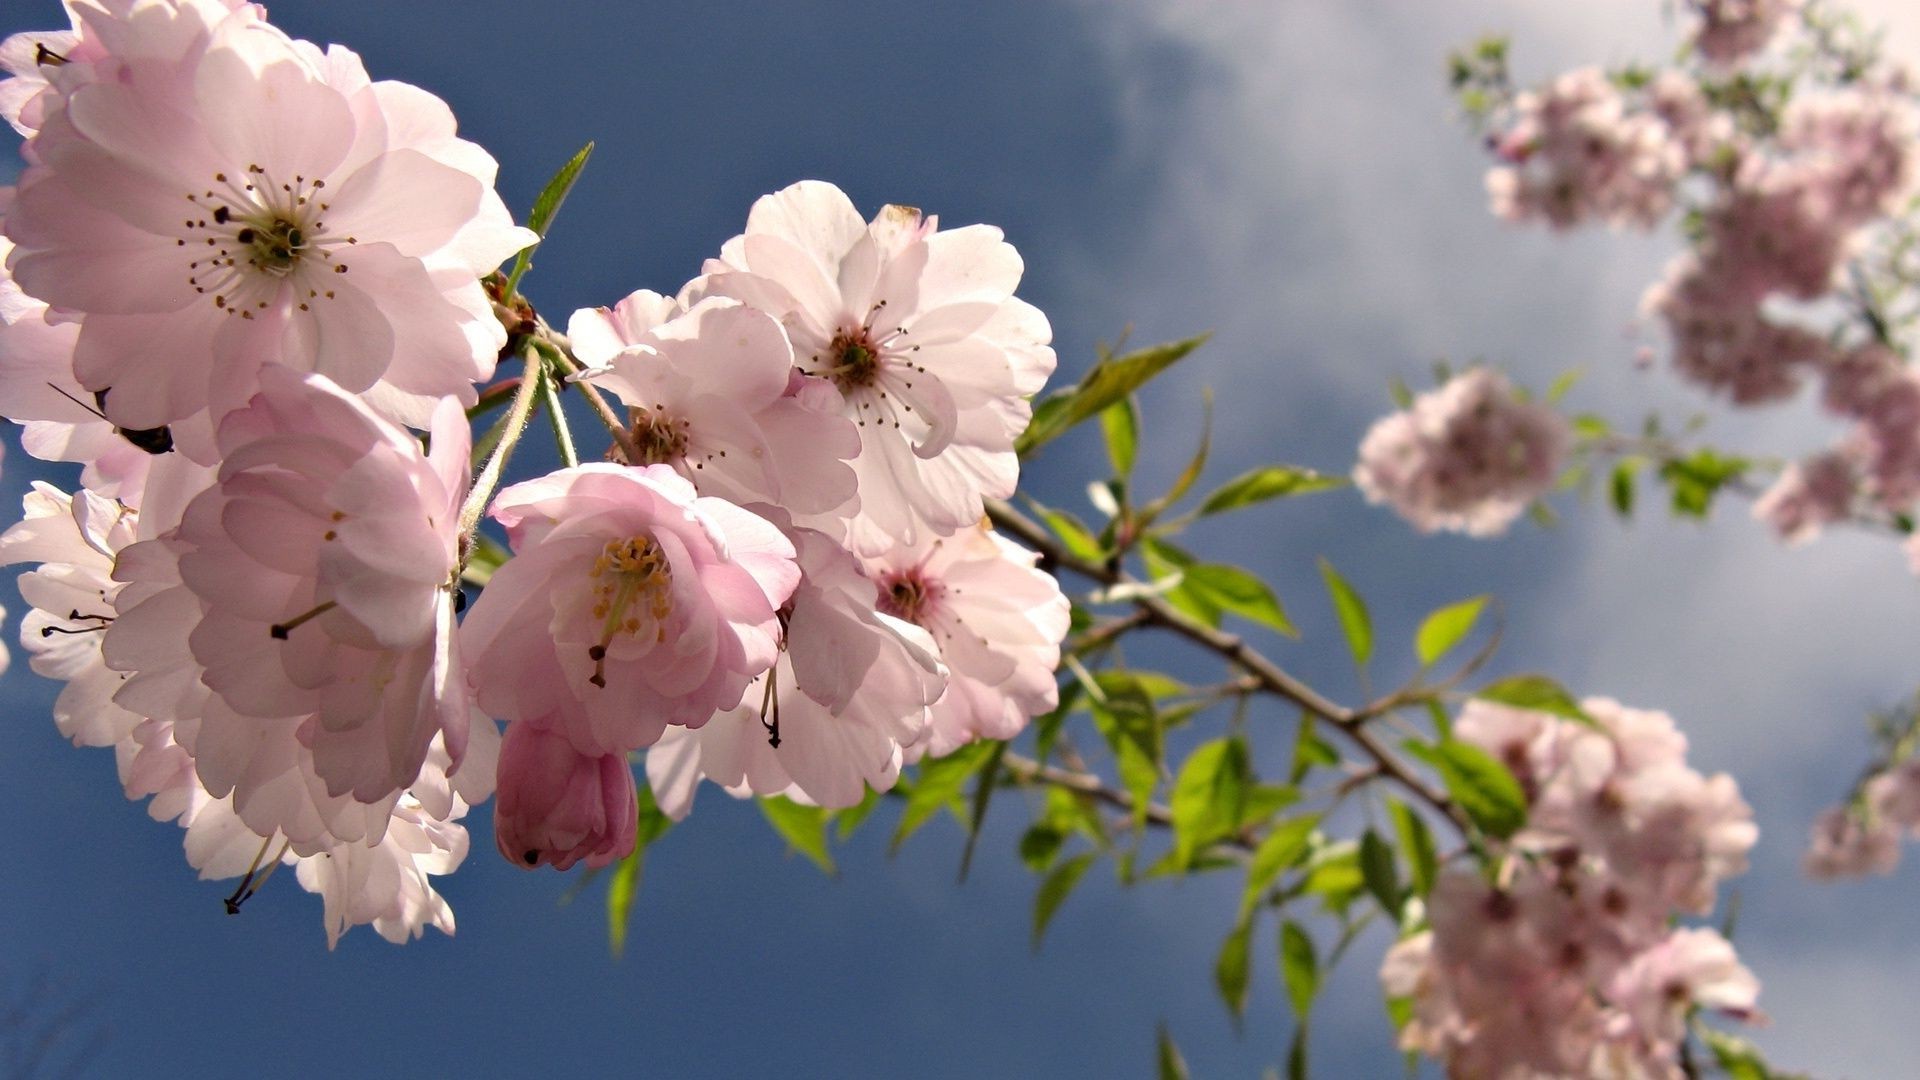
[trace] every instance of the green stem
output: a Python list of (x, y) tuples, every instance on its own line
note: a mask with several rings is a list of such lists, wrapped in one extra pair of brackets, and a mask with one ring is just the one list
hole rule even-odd
[(504, 421), (502, 435), (474, 482), (460, 515), (459, 530), (463, 540), (473, 534), (500, 481), (502, 472), (529, 420), (540, 385), (544, 380), (541, 358), (531, 349), (523, 355), (526, 366)]
[(557, 384), (551, 372), (543, 372), (540, 391), (543, 405), (551, 423), (559, 455), (564, 467), (573, 468), (580, 463), (574, 440), (559, 397)]

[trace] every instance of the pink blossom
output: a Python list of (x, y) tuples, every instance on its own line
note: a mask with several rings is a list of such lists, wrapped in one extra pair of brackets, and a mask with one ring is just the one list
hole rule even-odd
[(181, 579), (205, 610), (188, 638), (206, 685), (237, 713), (252, 719), (301, 718), (301, 741), (330, 792), (373, 804), (411, 785), (435, 734), (442, 734), (457, 766), (464, 749), (469, 706), (455, 642), (452, 581), (458, 566), (458, 514), (467, 489), (468, 429), (459, 405), (448, 400), (434, 419), (432, 455), (421, 454), (417, 441), (323, 378), (273, 366), (261, 372), (262, 393), (221, 422), (217, 443), (223, 456), (217, 486), (195, 499), (179, 528)]
[(1856, 490), (1855, 469), (1847, 454), (1827, 452), (1788, 466), (1777, 481), (1755, 502), (1752, 513), (1756, 519), (1767, 523), (1789, 544), (1801, 544), (1813, 539), (1825, 525), (1847, 520), (1851, 513)]
[(1824, 215), (1856, 227), (1896, 210), (1899, 202), (1912, 187), (1914, 171), (1912, 147), (1916, 138), (1914, 110), (1903, 95), (1855, 89), (1817, 97), (1798, 95), (1784, 111), (1777, 148), (1811, 173), (1811, 197)]
[[(793, 352), (781, 327), (770, 315), (717, 296), (636, 334), (633, 313), (662, 303), (660, 298), (641, 293), (626, 300), (623, 314), (583, 312), (574, 317), (588, 341), (580, 359), (596, 366), (584, 378), (611, 392), (629, 408), (631, 438), (642, 465), (669, 464), (702, 493), (741, 503), (767, 502), (801, 515), (830, 513), (855, 496), (854, 473), (846, 462), (861, 450), (857, 427), (840, 414), (832, 391), (820, 381), (793, 378)], [(621, 348), (610, 355), (603, 350), (617, 341)]]
[(562, 871), (583, 860), (591, 867), (601, 867), (626, 856), (632, 850), (637, 830), (637, 794), (632, 772), (623, 754), (582, 754), (567, 737), (550, 730), (544, 718), (510, 722), (501, 748), (495, 825), (496, 845), (509, 862), (531, 868), (547, 863)]
[[(82, 389), (72, 375), (72, 358), (78, 331), (77, 324), (48, 322), (46, 305), (25, 295), (0, 266), (0, 414), (25, 426), (20, 441), (26, 452), (43, 460), (83, 462), (82, 485), (95, 493), (137, 507), (154, 451), (171, 445), (171, 438), (160, 433), (122, 437), (91, 403), (92, 395)], [(0, 264), (4, 262), (14, 246), (0, 235)]]
[(1838, 879), (1892, 873), (1900, 861), (1900, 828), (1880, 815), (1865, 816), (1849, 807), (1840, 806), (1823, 810), (1811, 828), (1808, 848), (1803, 856), (1802, 867), (1805, 874), (1817, 879)]
[(1371, 503), (1387, 503), (1420, 531), (1451, 530), (1485, 537), (1503, 532), (1533, 499), (1545, 493), (1556, 479), (1571, 439), (1567, 421), (1545, 406), (1520, 401), (1504, 377), (1488, 368), (1476, 368), (1455, 377), (1439, 389), (1420, 395), (1409, 409), (1378, 420), (1362, 442), (1353, 478)]
[(478, 704), (491, 715), (515, 721), (540, 720), (570, 738), (583, 755), (620, 754), (653, 743), (670, 724), (695, 725), (739, 703), (749, 681), (774, 663), (781, 635), (776, 611), (790, 596), (799, 578), (791, 543), (768, 521), (717, 498), (698, 497), (693, 486), (669, 467), (588, 464), (509, 487), (496, 498), (491, 514), (507, 528), (516, 555), (497, 571), (465, 620), (461, 633)]
[(1766, 48), (1775, 37), (1784, 21), (1800, 9), (1803, 0), (1689, 0), (1690, 5), (1703, 21), (1694, 38), (1694, 48), (1710, 63), (1722, 66), (1733, 65)]
[(1722, 153), (1732, 146), (1735, 136), (1733, 121), (1726, 113), (1714, 109), (1696, 80), (1684, 72), (1666, 68), (1655, 75), (1646, 90), (1648, 108), (1665, 123), (1672, 136), (1684, 149), (1690, 163), (1697, 167), (1714, 166)]
[(1612, 1037), (1626, 1041), (1639, 1056), (1656, 1061), (1672, 1061), (1686, 1037), (1686, 1022), (1690, 1008), (1710, 1009), (1743, 1020), (1755, 1017), (1760, 981), (1737, 959), (1733, 946), (1718, 933), (1706, 928), (1680, 928), (1637, 956), (1614, 977), (1607, 993), (1620, 1014)]
[(1019, 469), (1012, 445), (1031, 417), (1029, 401), (1055, 367), (1050, 325), (1038, 310), (1013, 296), (1024, 268), (1019, 255), (996, 227), (977, 225), (940, 233), (937, 219), (903, 206), (885, 206), (871, 223), (863, 221), (844, 192), (829, 184), (807, 180), (756, 201), (743, 234), (729, 241), (682, 297), (731, 296), (779, 318), (789, 335), (799, 371), (836, 389), (841, 414), (856, 424), (863, 444), (853, 463), (861, 502), (849, 534), (861, 552), (876, 552), (891, 538), (904, 543), (950, 533), (981, 518), (984, 498), (1012, 493)]
[(697, 783), (704, 777), (738, 795), (787, 794), (825, 807), (856, 805), (869, 790), (891, 789), (908, 751), (927, 736), (930, 704), (940, 699), (947, 682), (932, 639), (917, 626), (877, 611), (875, 583), (864, 575), (857, 560), (822, 533), (792, 529), (803, 577), (788, 607), (788, 646), (773, 669), (771, 690), (763, 674), (734, 707), (694, 729), (670, 731), (647, 755), (648, 777), (662, 811), (677, 819), (689, 812)]
[(1669, 267), (1665, 280), (1650, 287), (1642, 301), (1642, 311), (1665, 321), (1672, 341), (1674, 367), (1683, 377), (1708, 390), (1726, 394), (1735, 404), (1752, 405), (1789, 398), (1799, 389), (1802, 369), (1823, 359), (1829, 351), (1822, 339), (1803, 329), (1774, 323), (1761, 312), (1760, 296), (1719, 274), (1719, 263), (1704, 265), (1690, 256), (1682, 256)]
[(1853, 223), (1831, 214), (1824, 170), (1806, 163), (1753, 158), (1744, 161), (1732, 185), (1705, 214), (1700, 258), (1716, 289), (1728, 296), (1755, 302), (1776, 291), (1796, 299), (1815, 300), (1830, 291), (1835, 271), (1853, 249)]
[[(190, 0), (161, 0), (118, 13), (78, 6), (101, 55), (43, 69), (50, 86), (35, 100), (44, 113), (5, 229), (17, 246), (10, 264), (20, 286), (64, 315), (83, 316), (74, 359), (76, 379), (89, 391), (107, 391), (106, 413), (125, 428), (149, 429), (228, 411), (253, 393), (255, 372), (266, 361), (322, 373), (397, 419), (423, 427), (439, 397), (473, 400), (471, 382), (486, 376), (505, 337), (476, 278), (533, 238), (512, 225), (491, 186), (495, 164), (480, 149), (454, 136), (451, 116), (439, 100), (404, 84), (370, 82), (353, 53), (292, 41), (247, 12)], [(209, 461), (210, 420), (175, 428), (184, 448)]]
[(114, 600), (121, 586), (110, 579), (115, 557), (134, 537), (136, 512), (84, 490), (72, 496), (37, 481), (24, 501), (24, 518), (0, 535), (0, 564), (39, 563), (17, 580), (20, 592), (32, 609), (21, 622), (21, 640), (36, 674), (65, 683), (52, 709), (60, 734), (83, 746), (111, 746), (127, 738), (142, 718), (113, 704), (123, 676), (107, 668), (101, 656), (101, 639), (114, 618)]
[(1069, 603), (1052, 576), (1035, 568), (1036, 555), (1004, 539), (983, 524), (964, 529), (950, 537), (892, 549), (883, 555), (865, 560), (865, 570), (879, 589), (879, 611), (927, 630), (950, 674), (945, 693), (932, 705), (930, 738), (913, 746), (910, 754), (940, 757), (977, 738), (1012, 739), (1034, 718), (1057, 705), (1058, 690), (1054, 674), (1069, 621)]
[(1505, 162), (1488, 173), (1487, 186), (1496, 214), (1511, 221), (1543, 219), (1556, 228), (1569, 228), (1594, 217), (1614, 225), (1653, 226), (1666, 214), (1688, 163), (1685, 150), (1658, 117), (1629, 110), (1622, 94), (1599, 68), (1583, 68), (1563, 75), (1544, 90), (1520, 93), (1513, 104), (1516, 117), (1511, 128), (1495, 137), (1496, 154)]

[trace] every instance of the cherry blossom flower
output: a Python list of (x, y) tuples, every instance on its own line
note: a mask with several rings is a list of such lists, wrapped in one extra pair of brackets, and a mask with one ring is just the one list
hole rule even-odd
[(1752, 512), (1755, 519), (1768, 523), (1788, 544), (1802, 544), (1814, 539), (1825, 525), (1847, 520), (1853, 507), (1857, 487), (1854, 466), (1848, 455), (1829, 451), (1788, 466), (1774, 484), (1755, 502)]
[(564, 871), (583, 859), (589, 867), (602, 867), (632, 852), (637, 826), (637, 795), (634, 777), (623, 753), (582, 754), (565, 735), (551, 731), (545, 717), (509, 723), (502, 747), (494, 827), (497, 846), (506, 860), (530, 869), (546, 863)]
[[(72, 376), (72, 358), (79, 327), (73, 323), (49, 323), (46, 305), (25, 295), (0, 267), (0, 414), (24, 425), (20, 444), (30, 454), (44, 460), (83, 462), (82, 485), (100, 495), (137, 507), (153, 454), (171, 449), (171, 436), (165, 430), (120, 434), (91, 403), (92, 395), (83, 390)], [(0, 236), (0, 265), (12, 250), (12, 244)]]
[[(669, 464), (703, 493), (739, 503), (770, 502), (799, 515), (829, 513), (855, 497), (854, 474), (845, 462), (861, 450), (856, 426), (839, 414), (832, 390), (819, 381), (794, 378), (792, 350), (779, 324), (767, 314), (720, 296), (703, 300), (685, 312), (641, 329), (635, 316), (666, 304), (653, 294), (635, 294), (613, 312), (582, 311), (573, 319), (586, 344), (576, 343), (576, 356), (596, 367), (584, 377), (612, 393), (628, 407), (638, 465)], [(618, 343), (619, 350), (608, 355), (606, 346)]]
[(1069, 621), (1069, 603), (1052, 576), (1034, 568), (1038, 556), (1004, 539), (981, 524), (945, 538), (897, 548), (864, 563), (879, 590), (879, 611), (927, 630), (950, 673), (946, 691), (932, 707), (929, 738), (913, 746), (909, 754), (940, 757), (977, 738), (1011, 739), (1035, 716), (1052, 710), (1059, 699), (1054, 674)]
[(1810, 877), (1829, 880), (1892, 873), (1899, 863), (1901, 834), (1899, 827), (1883, 816), (1875, 815), (1869, 818), (1849, 807), (1831, 807), (1821, 812), (1811, 829), (1809, 846), (1803, 856), (1802, 869)]
[(1786, 19), (1800, 9), (1803, 0), (1688, 0), (1703, 21), (1694, 38), (1694, 48), (1710, 63), (1723, 66), (1733, 65), (1764, 49), (1771, 43)]
[(653, 743), (670, 724), (699, 725), (719, 710), (736, 706), (749, 681), (774, 663), (781, 635), (776, 610), (787, 601), (799, 578), (792, 545), (771, 523), (718, 498), (698, 497), (693, 486), (669, 467), (588, 464), (508, 487), (496, 497), (491, 513), (507, 530), (516, 555), (497, 571), (465, 620), (461, 631), (477, 702), (489, 714), (512, 721), (539, 720), (566, 735), (583, 755), (621, 754)]
[(785, 794), (819, 806), (844, 807), (858, 803), (869, 790), (891, 790), (908, 751), (928, 735), (929, 705), (940, 699), (947, 682), (932, 638), (919, 627), (877, 610), (875, 583), (863, 573), (857, 560), (824, 534), (804, 529), (791, 529), (803, 576), (787, 608), (788, 645), (771, 673), (750, 686), (738, 705), (694, 729), (673, 729), (646, 755), (649, 781), (661, 810), (677, 820), (689, 811), (698, 781), (708, 779), (738, 796)]
[(50, 86), (35, 99), (44, 113), (5, 229), (17, 246), (9, 263), (21, 287), (64, 316), (82, 316), (73, 373), (88, 392), (107, 392), (105, 412), (124, 428), (153, 429), (212, 412), (205, 421), (175, 428), (184, 448), (209, 461), (211, 421), (251, 396), (258, 367), (267, 361), (322, 373), (401, 421), (425, 426), (434, 401), (446, 395), (472, 401), (472, 382), (488, 375), (504, 336), (477, 279), (534, 237), (512, 226), (491, 186), (495, 163), (476, 147), (454, 137), (452, 118), (439, 100), (403, 84), (370, 82), (353, 53), (291, 41), (244, 9), (230, 14), (224, 5), (166, 0), (121, 11), (75, 8), (102, 49), (99, 57), (42, 68)]
[(952, 532), (981, 518), (984, 497), (1005, 497), (1013, 491), (1019, 468), (1012, 444), (1031, 418), (1030, 396), (1039, 391), (1055, 365), (1050, 326), (1040, 311), (1013, 296), (1024, 268), (1019, 255), (995, 227), (978, 225), (940, 232), (937, 220), (909, 207), (888, 206), (866, 223), (840, 188), (807, 180), (756, 201), (743, 234), (730, 240), (681, 299), (728, 295), (779, 318), (791, 341), (799, 371), (836, 389), (842, 415), (855, 422), (863, 445), (853, 462), (861, 504), (849, 535), (862, 553), (878, 552), (891, 539), (910, 543)]
[(179, 576), (205, 608), (188, 639), (206, 685), (238, 713), (257, 719), (308, 717), (302, 739), (331, 794), (350, 793), (362, 802), (374, 803), (411, 784), (436, 733), (443, 735), (456, 764), (464, 750), (469, 705), (455, 645), (452, 581), (458, 564), (458, 514), (467, 489), (467, 424), (457, 404), (448, 400), (434, 420), (432, 455), (422, 455), (414, 439), (326, 380), (276, 367), (261, 372), (262, 391), (247, 408), (231, 414), (220, 424), (219, 445), (223, 458), (217, 486), (194, 500), (178, 533), (192, 549), (180, 558)]
[(1760, 296), (1715, 272), (1715, 264), (1704, 265), (1690, 256), (1682, 256), (1671, 265), (1664, 280), (1650, 288), (1642, 300), (1642, 312), (1665, 321), (1672, 341), (1674, 368), (1688, 380), (1707, 389), (1725, 394), (1737, 405), (1753, 405), (1786, 399), (1799, 390), (1802, 371), (1821, 362), (1829, 351), (1823, 339), (1801, 328), (1774, 323), (1761, 312)]
[(1513, 125), (1494, 139), (1496, 155), (1505, 163), (1488, 172), (1487, 186), (1496, 215), (1516, 222), (1542, 218), (1555, 228), (1568, 228), (1592, 219), (1644, 228), (1656, 225), (1672, 206), (1674, 190), (1689, 164), (1685, 147), (1658, 116), (1630, 110), (1622, 94), (1599, 68), (1584, 68), (1565, 74), (1543, 90), (1523, 92), (1515, 99)]
[(1571, 438), (1568, 423), (1549, 407), (1520, 401), (1504, 377), (1488, 368), (1476, 368), (1455, 377), (1439, 389), (1420, 395), (1410, 408), (1377, 421), (1362, 442), (1353, 478), (1371, 503), (1387, 503), (1420, 531), (1451, 530), (1485, 537), (1503, 532), (1533, 499), (1545, 493), (1556, 479)]
[(101, 655), (101, 639), (113, 619), (113, 602), (121, 586), (110, 579), (117, 552), (133, 540), (137, 515), (119, 504), (84, 490), (72, 495), (37, 481), (24, 501), (24, 518), (0, 535), (0, 564), (39, 563), (17, 580), (22, 596), (32, 608), (21, 622), (21, 640), (35, 673), (65, 683), (52, 711), (60, 733), (80, 746), (112, 746), (128, 737), (142, 718), (112, 703), (123, 677), (106, 666)]
[(1895, 211), (1901, 198), (1911, 189), (1914, 177), (1913, 144), (1916, 138), (1914, 110), (1903, 95), (1855, 89), (1829, 95), (1796, 97), (1783, 113), (1777, 148), (1792, 159), (1811, 176), (1809, 197), (1815, 201), (1821, 215), (1852, 227), (1864, 226), (1874, 218)]

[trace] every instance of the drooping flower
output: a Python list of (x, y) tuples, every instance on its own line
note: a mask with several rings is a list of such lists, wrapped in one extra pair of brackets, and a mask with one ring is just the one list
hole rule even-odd
[(1533, 499), (1547, 492), (1556, 478), (1571, 438), (1568, 423), (1549, 407), (1519, 400), (1504, 377), (1488, 368), (1476, 368), (1455, 377), (1437, 390), (1420, 395), (1410, 408), (1378, 420), (1362, 442), (1353, 478), (1371, 503), (1387, 503), (1420, 531), (1451, 530), (1485, 537), (1503, 532)]
[(846, 462), (861, 450), (856, 426), (839, 414), (834, 394), (823, 382), (794, 378), (792, 349), (780, 325), (769, 315), (726, 298), (713, 297), (651, 325), (640, 326), (646, 312), (668, 313), (669, 303), (650, 293), (632, 295), (612, 311), (582, 311), (573, 320), (576, 356), (594, 367), (585, 378), (615, 395), (628, 409), (637, 465), (668, 464), (703, 493), (739, 503), (770, 503), (802, 516), (832, 512), (855, 497), (854, 474)]
[(112, 699), (124, 677), (106, 667), (101, 655), (101, 639), (114, 617), (113, 602), (121, 586), (111, 578), (115, 555), (133, 539), (137, 513), (83, 489), (72, 496), (38, 481), (24, 500), (24, 518), (0, 535), (0, 564), (38, 563), (17, 580), (22, 596), (33, 607), (21, 622), (21, 640), (36, 674), (65, 683), (52, 711), (61, 734), (82, 746), (112, 746), (127, 738), (142, 718), (116, 705)]
[(653, 743), (670, 724), (695, 725), (739, 702), (748, 682), (773, 664), (781, 636), (776, 610), (786, 602), (799, 578), (792, 545), (771, 523), (722, 499), (702, 497), (670, 467), (588, 464), (508, 487), (497, 496), (491, 513), (506, 527), (516, 555), (495, 573), (461, 630), (477, 704), (491, 715), (512, 721), (543, 720), (568, 737), (582, 754), (621, 754)]
[(582, 754), (565, 735), (550, 730), (545, 718), (515, 721), (508, 725), (501, 752), (494, 826), (497, 847), (507, 860), (530, 869), (546, 863), (563, 872), (583, 859), (589, 867), (602, 867), (631, 853), (637, 829), (637, 793), (632, 771), (623, 753)]
[(1054, 672), (1069, 622), (1069, 603), (1052, 576), (1034, 567), (1038, 557), (979, 524), (945, 538), (900, 547), (864, 562), (879, 592), (879, 611), (927, 630), (950, 674), (945, 693), (932, 705), (929, 738), (912, 746), (911, 754), (940, 757), (977, 738), (1011, 739), (1033, 718), (1054, 708), (1059, 697)]
[(76, 378), (90, 392), (106, 392), (105, 411), (121, 427), (146, 430), (173, 424), (184, 448), (209, 461), (211, 423), (252, 395), (258, 368), (267, 362), (322, 373), (352, 392), (366, 392), (387, 415), (422, 427), (441, 396), (472, 400), (471, 382), (487, 376), (504, 337), (477, 279), (533, 236), (512, 226), (491, 186), (495, 164), (481, 149), (453, 136), (452, 117), (437, 99), (403, 84), (370, 82), (353, 53), (292, 41), (246, 11), (190, 0), (163, 0), (122, 11), (75, 7), (102, 54), (43, 69), (50, 87), (35, 100), (44, 113), (5, 229), (17, 246), (10, 264), (20, 286), (64, 316), (83, 316), (74, 359)]
[(448, 400), (434, 420), (432, 455), (421, 454), (417, 441), (326, 380), (276, 367), (261, 372), (262, 393), (221, 423), (218, 444), (223, 456), (217, 487), (194, 500), (178, 533), (193, 548), (180, 559), (181, 580), (206, 609), (189, 638), (204, 683), (237, 712), (255, 719), (304, 718), (301, 738), (330, 791), (371, 803), (410, 786), (435, 735), (442, 734), (457, 766), (464, 749), (469, 706), (455, 642), (452, 580), (459, 562), (458, 514), (467, 489), (468, 428), (459, 406)]
[(1012, 296), (1023, 271), (1023, 261), (997, 228), (980, 224), (940, 233), (937, 220), (909, 207), (885, 206), (871, 223), (862, 220), (846, 195), (831, 184), (806, 180), (756, 201), (743, 234), (730, 240), (682, 299), (723, 294), (778, 317), (788, 333), (799, 371), (836, 389), (841, 413), (856, 424), (863, 444), (854, 464), (861, 508), (850, 528), (851, 541), (863, 552), (950, 533), (981, 518), (984, 498), (1011, 494), (1019, 471), (1012, 444), (1031, 418), (1028, 398), (1039, 390), (1055, 366), (1049, 323), (1035, 307)]
[(940, 698), (947, 681), (932, 639), (921, 628), (877, 610), (875, 583), (862, 572), (858, 560), (825, 535), (808, 529), (791, 529), (803, 576), (787, 610), (788, 644), (771, 673), (754, 681), (737, 705), (694, 729), (672, 729), (647, 754), (648, 779), (661, 810), (676, 819), (688, 813), (699, 781), (706, 778), (735, 794), (788, 795), (822, 806), (845, 807), (858, 803), (869, 790), (891, 789), (908, 752), (926, 736), (930, 720), (928, 706)]

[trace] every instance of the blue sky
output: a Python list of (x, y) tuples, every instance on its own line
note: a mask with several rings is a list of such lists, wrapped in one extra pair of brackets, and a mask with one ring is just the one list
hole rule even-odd
[[(1575, 364), (1590, 370), (1572, 404), (1622, 417), (1704, 405), (1665, 377), (1631, 370), (1633, 304), (1670, 249), (1667, 240), (1593, 235), (1560, 240), (1502, 227), (1485, 213), (1472, 141), (1451, 126), (1440, 61), (1449, 46), (1492, 28), (1515, 32), (1522, 75), (1664, 51), (1657, 2), (1559, 5), (1467, 0), (1442, 5), (1242, 4), (1075, 0), (925, 5), (732, 2), (658, 9), (582, 3), (397, 5), (366, 0), (281, 0), (273, 17), (295, 35), (353, 46), (375, 74), (429, 87), (502, 162), (502, 194), (517, 209), (582, 141), (600, 144), (528, 287), (550, 318), (645, 287), (671, 292), (738, 228), (753, 197), (805, 176), (836, 181), (863, 207), (909, 201), (953, 223), (999, 223), (1027, 258), (1024, 296), (1049, 312), (1068, 377), (1127, 324), (1141, 343), (1216, 329), (1216, 343), (1150, 394), (1145, 475), (1165, 481), (1185, 462), (1205, 385), (1217, 391), (1215, 478), (1273, 459), (1343, 471), (1394, 374), (1417, 382), (1436, 357), (1497, 361), (1537, 387)], [(833, 881), (784, 851), (753, 810), (713, 792), (650, 854), (627, 958), (609, 958), (597, 887), (559, 907), (568, 879), (523, 873), (494, 855), (483, 809), (469, 863), (444, 885), (461, 931), (394, 949), (363, 929), (327, 953), (316, 900), (281, 880), (232, 919), (220, 910), (227, 887), (193, 880), (175, 830), (118, 798), (110, 754), (72, 750), (46, 719), (53, 688), (16, 665), (0, 684), (15, 731), (0, 766), (12, 827), (0, 832), (0, 991), (44, 973), (89, 1011), (101, 1075), (521, 1075), (537, 1070), (695, 1077), (777, 1070), (799, 1076), (1151, 1075), (1153, 1026), (1165, 1020), (1200, 1077), (1252, 1076), (1284, 1056), (1289, 1028), (1268, 939), (1261, 941), (1248, 1023), (1237, 1035), (1211, 992), (1210, 967), (1238, 893), (1224, 878), (1120, 888), (1098, 870), (1064, 908), (1040, 957), (1026, 946), (1033, 881), (1016, 860), (1014, 799), (990, 823), (970, 880), (954, 885), (960, 834), (942, 821), (890, 859), (879, 827), (847, 846)], [(1485, 590), (1508, 604), (1506, 670), (1549, 669), (1579, 690), (1671, 710), (1691, 734), (1702, 768), (1735, 770), (1764, 827), (1738, 936), (1777, 1021), (1760, 1036), (1784, 1063), (1855, 1075), (1882, 1075), (1920, 1049), (1910, 1022), (1914, 927), (1906, 875), (1861, 886), (1812, 886), (1794, 871), (1807, 819), (1845, 786), (1866, 751), (1858, 716), (1920, 684), (1920, 604), (1896, 550), (1859, 536), (1786, 552), (1728, 505), (1709, 526), (1609, 521), (1598, 507), (1563, 498), (1564, 526), (1489, 542), (1422, 538), (1348, 494), (1264, 508), (1196, 543), (1271, 577), (1307, 640), (1272, 644), (1280, 660), (1343, 698), (1355, 694), (1313, 566), (1328, 553), (1373, 602), (1388, 679), (1412, 666), (1406, 642), (1425, 610)], [(1379, 941), (1362, 942), (1318, 1008), (1316, 1075), (1398, 1075), (1373, 979)], [(1831, 434), (1806, 408), (1715, 425), (1728, 443), (1798, 454)], [(1079, 438), (1049, 449), (1030, 469), (1031, 491), (1080, 512), (1098, 448)], [(0, 33), (54, 24), (53, 0), (22, 0), (0, 15)], [(1278, 712), (1253, 718), (1262, 757), (1280, 752), (1291, 722)], [(8, 505), (38, 472), (14, 446), (0, 481)], [(1170, 647), (1154, 662), (1205, 676), (1207, 664)]]

